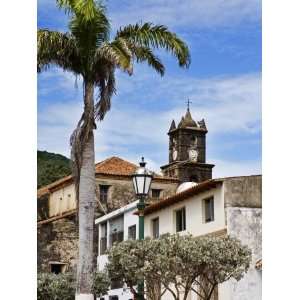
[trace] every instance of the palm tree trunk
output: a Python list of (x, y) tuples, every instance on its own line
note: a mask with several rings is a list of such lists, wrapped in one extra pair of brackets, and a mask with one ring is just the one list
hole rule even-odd
[[(95, 164), (94, 141), (93, 129), (91, 129), (86, 142), (83, 148), (82, 159), (82, 164), (80, 172), (79, 197), (79, 214), (79, 256), (77, 268), (77, 281), (76, 300), (93, 300), (92, 289), (93, 258), (93, 240), (94, 218), (95, 194)], [(87, 84), (85, 86), (85, 111), (94, 108), (93, 89), (94, 89), (93, 84)]]

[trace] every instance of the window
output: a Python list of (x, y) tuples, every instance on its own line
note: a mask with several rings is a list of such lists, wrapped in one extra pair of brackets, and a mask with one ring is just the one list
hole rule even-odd
[(105, 253), (107, 249), (107, 222), (101, 224), (101, 229), (100, 227), (101, 231), (100, 244), (100, 255), (106, 254)]
[(211, 198), (204, 199), (204, 217), (205, 223), (214, 221), (214, 199), (213, 197), (209, 197)]
[(133, 226), (128, 227), (128, 239), (135, 240), (136, 238), (136, 225), (131, 225)]
[(108, 185), (101, 185), (99, 186), (100, 194), (100, 201), (101, 203), (105, 203), (106, 205), (108, 198), (108, 191), (110, 186)]
[(109, 224), (110, 226), (109, 230), (110, 236), (110, 246), (112, 246), (114, 242), (115, 243), (122, 242), (124, 238), (124, 217), (125, 216), (121, 215), (110, 220)]
[(186, 216), (185, 207), (181, 208), (183, 209), (178, 210), (175, 212), (176, 216), (176, 232), (178, 232), (186, 230)]
[(60, 274), (60, 273), (64, 273), (66, 269), (66, 264), (64, 263), (59, 263), (61, 262), (53, 263), (55, 262), (51, 263), (50, 264), (50, 269), (51, 273)]
[(161, 189), (152, 189), (152, 198), (158, 198), (156, 199), (160, 198), (161, 193)]
[(157, 238), (159, 237), (159, 218), (156, 218), (152, 220), (152, 237), (156, 239)]
[(109, 300), (118, 300), (118, 298), (119, 300), (118, 295), (111, 295), (113, 296), (109, 296)]

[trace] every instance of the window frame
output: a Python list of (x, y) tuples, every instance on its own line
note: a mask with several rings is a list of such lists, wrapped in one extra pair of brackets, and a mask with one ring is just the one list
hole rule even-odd
[[(132, 240), (136, 240), (137, 238), (137, 228), (136, 224), (132, 224), (134, 225), (128, 226), (127, 231), (127, 239), (130, 240), (128, 239)], [(134, 228), (135, 235), (134, 238), (130, 237), (130, 230), (132, 229)]]
[[(215, 221), (215, 205), (214, 196), (209, 196), (211, 197), (204, 198), (203, 201), (203, 223), (210, 223)], [(208, 206), (208, 210), (207, 208)], [(207, 213), (208, 211), (208, 215)]]
[[(57, 274), (62, 274), (66, 272), (67, 270), (67, 263), (60, 262), (54, 261), (50, 261), (49, 264), (49, 269), (50, 273)], [(55, 272), (53, 269), (53, 267), (60, 267), (60, 271), (59, 272)]]
[[(160, 234), (159, 233), (159, 217), (156, 217), (152, 219), (151, 222), (152, 238), (156, 239), (159, 238)], [(154, 226), (157, 221), (157, 227)], [(154, 233), (156, 233), (155, 229), (157, 229), (157, 234)]]
[[(184, 206), (180, 208), (175, 210), (175, 232), (177, 233), (186, 231), (186, 207)], [(180, 218), (181, 220), (179, 224), (178, 220), (178, 215), (181, 212), (185, 212), (183, 213), (182, 213)], [(181, 225), (181, 226), (179, 225), (180, 223)], [(181, 229), (179, 228), (180, 226), (181, 228)]]
[[(151, 191), (151, 197), (154, 199), (160, 199), (162, 194), (162, 191), (164, 190), (157, 188), (152, 188)], [(158, 195), (158, 197), (154, 196), (153, 195), (153, 191), (160, 193)]]
[(100, 241), (99, 250), (99, 254), (102, 255), (106, 254), (106, 252), (108, 248), (108, 223), (109, 222), (105, 221), (101, 223), (100, 224), (100, 231), (101, 231), (99, 239)]
[[(102, 204), (107, 204), (109, 196), (109, 192), (111, 185), (105, 184), (99, 184), (99, 199)], [(105, 187), (106, 189), (106, 191), (105, 195), (106, 197), (103, 201), (101, 193), (101, 188), (102, 188)]]

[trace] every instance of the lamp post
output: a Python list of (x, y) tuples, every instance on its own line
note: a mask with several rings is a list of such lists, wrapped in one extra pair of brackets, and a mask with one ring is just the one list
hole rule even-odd
[[(144, 162), (144, 158), (143, 156), (140, 163), (140, 166), (133, 175), (132, 178), (134, 190), (136, 195), (139, 200), (138, 204), (137, 205), (139, 220), (139, 240), (143, 240), (144, 238), (144, 219), (145, 199), (149, 192), (153, 176), (152, 175), (150, 171), (145, 168), (146, 164), (145, 160)], [(138, 283), (138, 289), (139, 299), (144, 299), (144, 283), (143, 281)]]

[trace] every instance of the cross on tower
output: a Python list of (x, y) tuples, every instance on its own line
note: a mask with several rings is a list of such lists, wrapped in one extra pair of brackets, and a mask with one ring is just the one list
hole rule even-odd
[(191, 102), (189, 98), (188, 97), (187, 106), (188, 111), (190, 107), (190, 105), (192, 102), (192, 100)]

